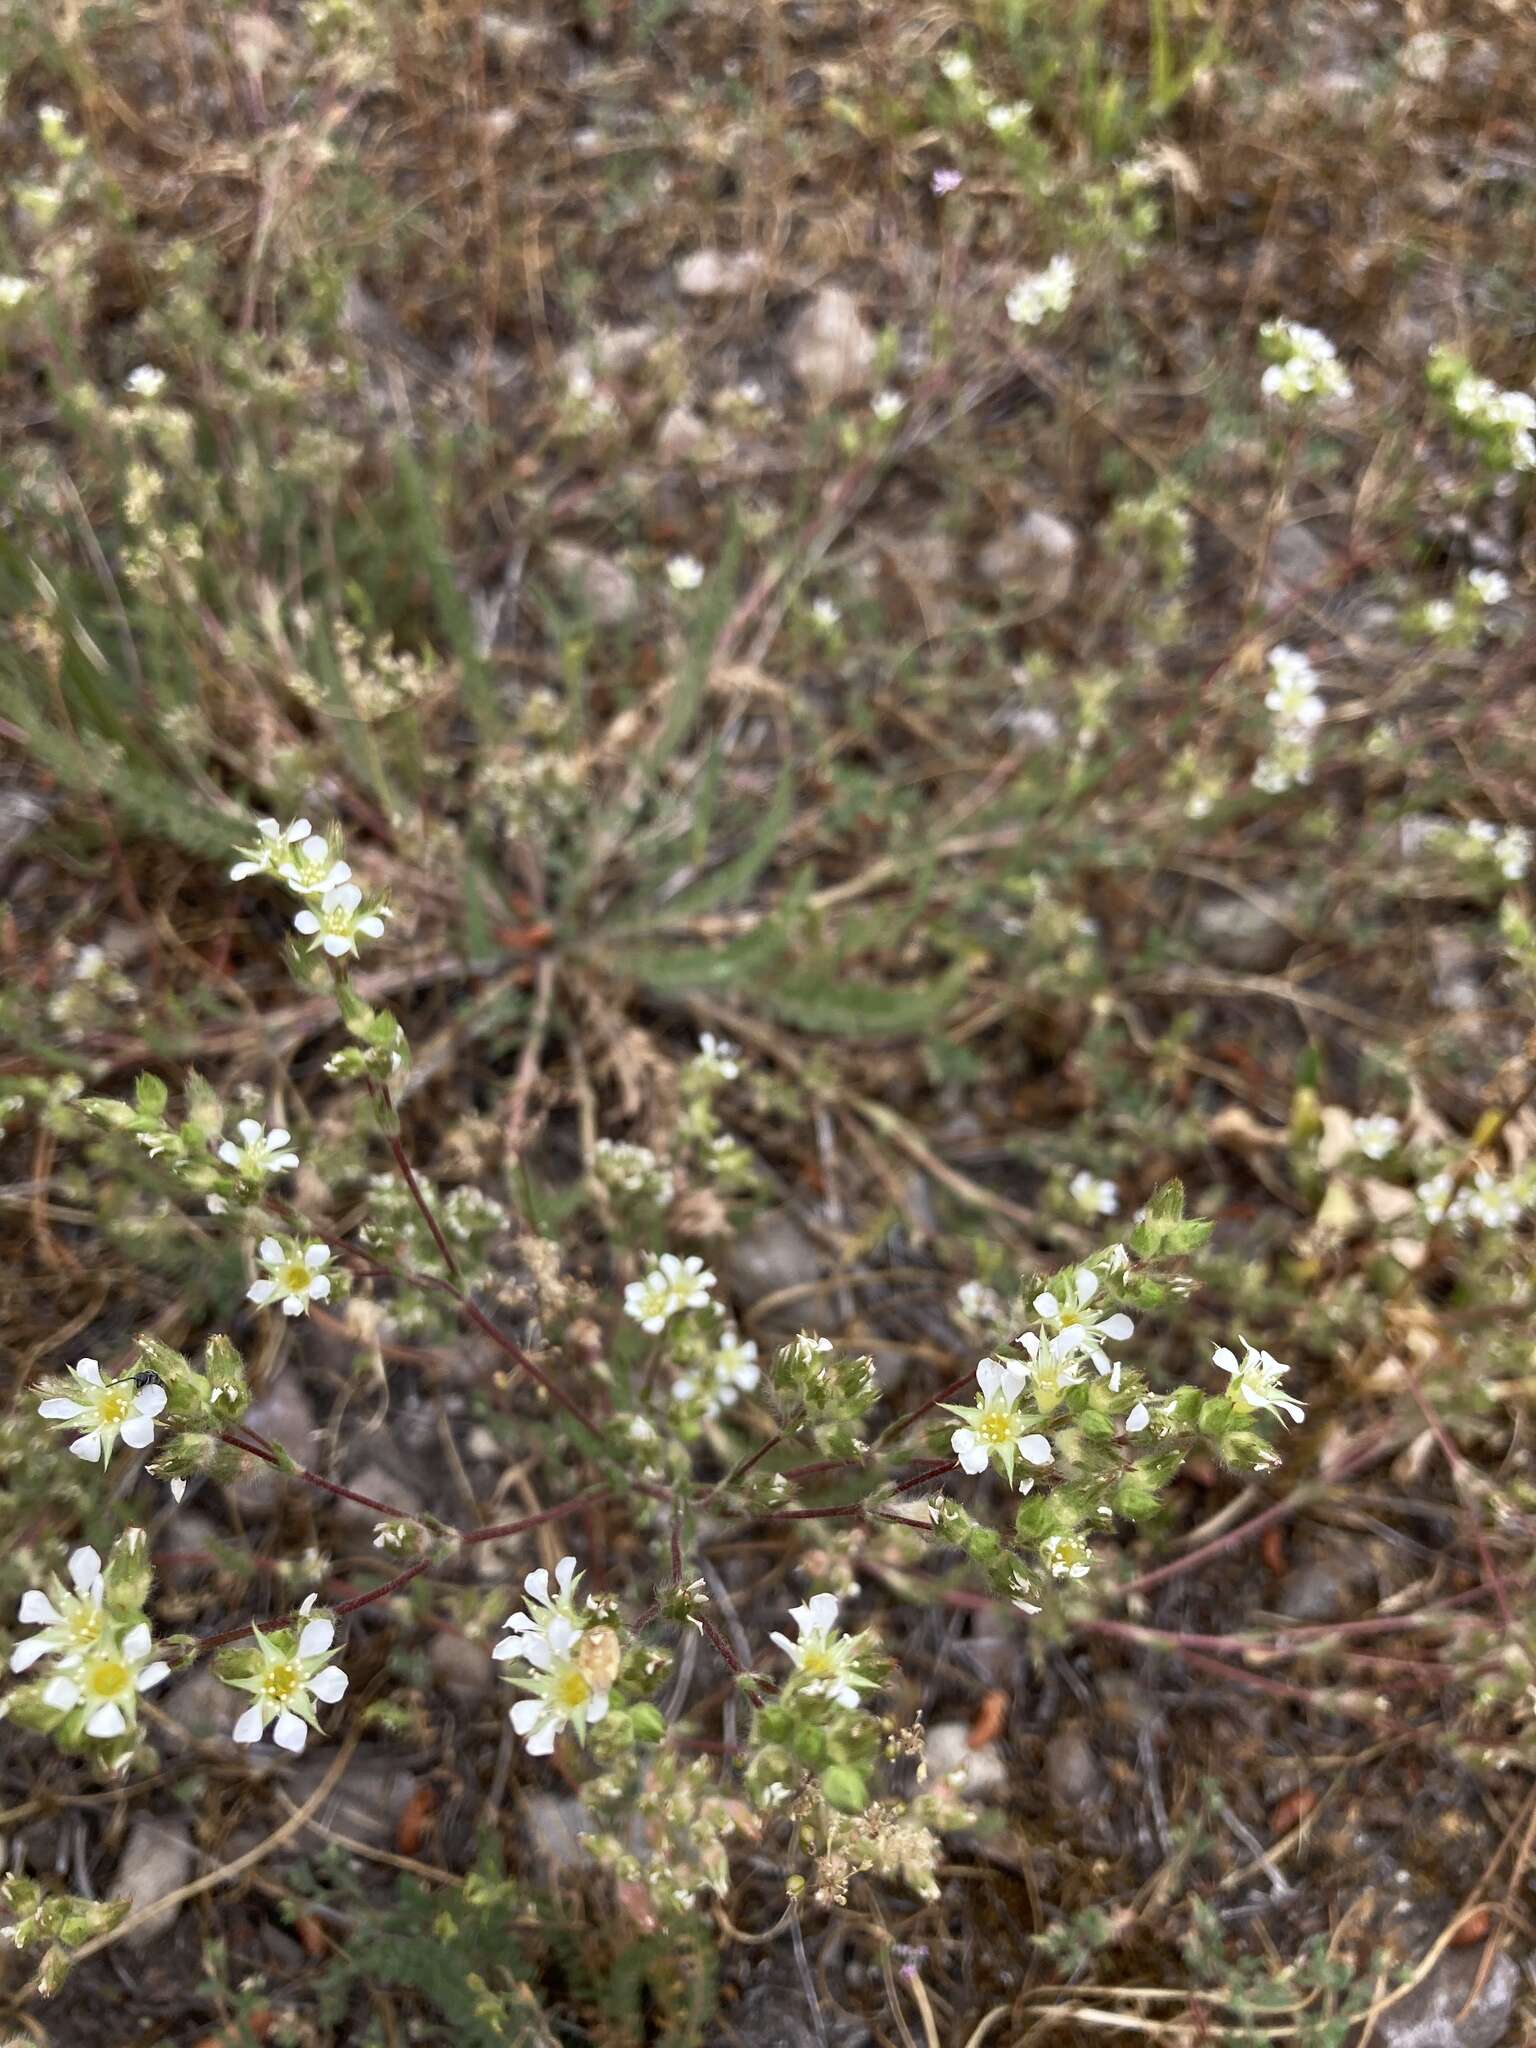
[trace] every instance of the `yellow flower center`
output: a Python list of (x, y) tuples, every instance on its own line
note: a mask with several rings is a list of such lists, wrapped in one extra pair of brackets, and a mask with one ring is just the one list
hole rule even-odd
[(982, 1442), (993, 1447), (999, 1447), (1010, 1441), (1013, 1433), (1012, 1418), (1003, 1412), (982, 1413), (975, 1425), (975, 1433)]
[(803, 1650), (799, 1661), (802, 1672), (815, 1677), (833, 1676), (837, 1668), (835, 1660), (825, 1646), (813, 1645)]
[(111, 1700), (131, 1689), (132, 1679), (130, 1671), (124, 1662), (114, 1657), (105, 1657), (89, 1663), (85, 1670), (84, 1689), (90, 1696), (102, 1700)]
[(592, 1697), (592, 1690), (585, 1676), (573, 1666), (560, 1674), (555, 1681), (552, 1691), (553, 1702), (564, 1712), (571, 1713), (585, 1706)]
[(119, 1388), (114, 1388), (105, 1392), (98, 1400), (98, 1415), (101, 1426), (120, 1427), (132, 1411), (131, 1395)]
[(99, 1612), (92, 1607), (77, 1612), (67, 1621), (64, 1631), (66, 1642), (70, 1649), (83, 1651), (90, 1648), (97, 1638), (101, 1618)]
[(307, 1294), (312, 1276), (310, 1268), (301, 1260), (287, 1262), (282, 1269), (279, 1281), (280, 1292), (290, 1295), (302, 1295)]
[(296, 1664), (289, 1660), (273, 1665), (264, 1676), (264, 1691), (267, 1697), (280, 1706), (286, 1705), (301, 1687), (301, 1674)]

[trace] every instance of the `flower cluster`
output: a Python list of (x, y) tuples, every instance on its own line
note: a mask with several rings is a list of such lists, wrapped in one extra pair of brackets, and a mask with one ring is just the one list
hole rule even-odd
[(1353, 1119), (1351, 1129), (1355, 1150), (1369, 1161), (1380, 1162), (1388, 1158), (1399, 1147), (1402, 1131), (1400, 1121), (1393, 1115), (1379, 1113)]
[(1440, 346), (1431, 351), (1426, 364), (1426, 378), (1432, 392), (1440, 399), (1449, 423), (1475, 444), (1488, 465), (1499, 472), (1536, 470), (1536, 398), (1524, 391), (1502, 389), (1490, 379), (1475, 372), (1468, 362), (1454, 351)]
[(115, 1742), (135, 1729), (138, 1698), (169, 1676), (170, 1664), (154, 1656), (151, 1630), (140, 1609), (140, 1596), (147, 1583), (142, 1530), (125, 1534), (105, 1572), (98, 1552), (86, 1545), (75, 1550), (67, 1560), (68, 1586), (56, 1578), (22, 1596), (18, 1619), (37, 1631), (12, 1649), (10, 1670), (21, 1675), (46, 1658), (49, 1670), (34, 1688), (24, 1721), (42, 1714), (65, 1743), (89, 1741)]
[(1504, 880), (1512, 883), (1523, 880), (1531, 870), (1533, 847), (1532, 835), (1526, 828), (1473, 818), (1461, 825), (1445, 824), (1434, 834), (1435, 842), (1456, 858), (1470, 864), (1492, 862)]
[(1486, 1168), (1478, 1168), (1469, 1179), (1459, 1183), (1453, 1171), (1442, 1169), (1417, 1185), (1416, 1194), (1426, 1222), (1432, 1227), (1447, 1221), (1458, 1230), (1473, 1226), (1489, 1230), (1511, 1228), (1522, 1219), (1531, 1201), (1530, 1189), (1525, 1179), (1505, 1179)]
[(623, 1644), (604, 1612), (577, 1598), (580, 1577), (574, 1556), (566, 1555), (555, 1566), (555, 1590), (551, 1593), (549, 1572), (541, 1568), (528, 1573), (523, 1583), (529, 1606), (507, 1617), (508, 1632), (491, 1651), (497, 1661), (522, 1660), (529, 1672), (508, 1672), (508, 1680), (529, 1695), (510, 1708), (510, 1721), (532, 1755), (550, 1755), (558, 1735), (568, 1726), (584, 1744), (589, 1728), (602, 1721), (609, 1711), (611, 1690), (620, 1668)]
[(313, 832), (308, 819), (300, 818), (283, 828), (275, 818), (259, 819), (255, 844), (239, 850), (239, 858), (229, 872), (233, 881), (268, 875), (305, 900), (294, 918), (294, 927), (312, 950), (338, 961), (357, 954), (359, 938), (381, 939), (389, 909), (380, 897), (367, 897), (353, 880), (351, 867), (340, 855), (337, 840)]
[(1227, 1396), (1239, 1413), (1267, 1412), (1282, 1420), (1302, 1421), (1305, 1412), (1302, 1404), (1280, 1391), (1280, 1382), (1290, 1370), (1265, 1350), (1258, 1350), (1241, 1338), (1243, 1356), (1240, 1361), (1229, 1347), (1217, 1347), (1213, 1353), (1213, 1363), (1229, 1377)]
[(593, 1172), (608, 1194), (661, 1208), (669, 1206), (676, 1193), (675, 1175), (651, 1148), (640, 1144), (610, 1139), (598, 1139), (593, 1150)]
[(1268, 658), (1269, 686), (1263, 699), (1272, 719), (1271, 739), (1253, 774), (1254, 786), (1268, 794), (1277, 794), (1311, 779), (1314, 735), (1327, 713), (1316, 670), (1306, 654), (1283, 644), (1272, 649)]
[(1056, 255), (1041, 271), (1028, 275), (1015, 284), (1007, 295), (1005, 305), (1008, 317), (1016, 326), (1037, 327), (1048, 319), (1064, 314), (1070, 305), (1077, 283), (1077, 270), (1072, 260), (1064, 255)]
[(1343, 401), (1352, 397), (1353, 387), (1329, 338), (1315, 328), (1282, 318), (1263, 324), (1259, 337), (1260, 349), (1268, 365), (1261, 378), (1260, 388), (1264, 397), (1287, 407), (1313, 401)]

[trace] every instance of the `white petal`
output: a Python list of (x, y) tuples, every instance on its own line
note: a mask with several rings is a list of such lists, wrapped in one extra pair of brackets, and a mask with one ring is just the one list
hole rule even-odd
[(314, 1697), (324, 1703), (331, 1704), (341, 1699), (348, 1687), (347, 1674), (335, 1665), (326, 1667), (310, 1680), (308, 1689)]
[(1238, 1361), (1234, 1353), (1228, 1347), (1218, 1347), (1213, 1352), (1213, 1361), (1216, 1366), (1228, 1374), (1235, 1373), (1238, 1369)]
[(839, 1612), (839, 1600), (829, 1593), (817, 1593), (807, 1604), (813, 1627), (819, 1631), (829, 1630), (837, 1624)]
[(69, 1446), (71, 1453), (88, 1462), (100, 1462), (102, 1458), (102, 1443), (100, 1434), (93, 1432), (75, 1439)]
[(38, 1636), (16, 1644), (8, 1662), (11, 1671), (18, 1674), (30, 1668), (47, 1652), (50, 1646)]
[(126, 1731), (127, 1723), (121, 1709), (116, 1702), (108, 1702), (96, 1710), (85, 1723), (85, 1734), (100, 1739), (114, 1738)]
[(1003, 1385), (1004, 1368), (1001, 1361), (989, 1357), (978, 1364), (975, 1375), (976, 1381), (984, 1396), (995, 1397)]
[(142, 1693), (154, 1688), (169, 1676), (171, 1667), (168, 1662), (157, 1660), (146, 1665), (136, 1678), (136, 1691)]
[(296, 1295), (289, 1295), (284, 1299), (282, 1304), (283, 1312), (291, 1318), (307, 1312), (306, 1300)]
[(1081, 1267), (1077, 1270), (1076, 1281), (1076, 1295), (1078, 1307), (1083, 1307), (1094, 1298), (1099, 1288), (1099, 1280), (1097, 1275), (1090, 1267)]
[(1050, 1442), (1043, 1434), (1031, 1434), (1022, 1438), (1017, 1445), (1018, 1451), (1029, 1463), (1038, 1467), (1044, 1467), (1051, 1463), (1053, 1454)]
[(102, 1385), (101, 1370), (98, 1361), (89, 1356), (78, 1360), (73, 1370), (77, 1376), (91, 1384)]
[(527, 1738), (526, 1747), (528, 1754), (536, 1756), (544, 1756), (552, 1753), (557, 1732), (557, 1725), (553, 1720), (536, 1730)]
[(509, 1710), (509, 1717), (515, 1732), (525, 1737), (532, 1730), (539, 1719), (544, 1705), (538, 1698), (528, 1697), (516, 1701)]
[[(976, 1440), (971, 1432), (957, 1433), (952, 1445), (959, 1459), (962, 1468), (966, 1473), (974, 1476), (984, 1471), (987, 1467), (989, 1456), (988, 1450)], [(972, 1435), (972, 1441), (962, 1447), (959, 1441), (959, 1434)]]
[(547, 1671), (553, 1666), (554, 1654), (544, 1634), (532, 1633), (519, 1638), (519, 1647), (525, 1660), (540, 1670)]
[[(275, 1126), (267, 1133), (267, 1142), (270, 1149), (285, 1146), (290, 1142), (290, 1133), (285, 1127)], [(259, 1126), (253, 1126), (254, 1131), (259, 1132)]]
[(306, 908), (296, 915), (294, 921), (295, 928), (304, 936), (313, 936), (320, 929), (318, 917)]
[(559, 1559), (555, 1571), (556, 1584), (561, 1594), (568, 1594), (575, 1575), (577, 1566), (575, 1556), (569, 1554)]
[(54, 1420), (78, 1420), (86, 1411), (78, 1401), (64, 1397), (50, 1397), (39, 1404), (38, 1413), (43, 1419)]
[(122, 1441), (133, 1449), (145, 1449), (153, 1440), (155, 1427), (153, 1417), (146, 1415), (134, 1415), (124, 1422), (120, 1431)]
[(282, 1248), (280, 1242), (272, 1237), (266, 1237), (260, 1241), (258, 1249), (261, 1260), (268, 1264), (280, 1262), (282, 1257)]
[(141, 1416), (154, 1417), (159, 1415), (166, 1406), (167, 1396), (165, 1388), (156, 1382), (142, 1387), (137, 1391), (134, 1401), (134, 1409)]
[(37, 1590), (30, 1590), (23, 1595), (18, 1612), (18, 1618), (21, 1625), (40, 1626), (60, 1621), (62, 1617), (47, 1595)]
[(508, 1636), (500, 1639), (492, 1648), (490, 1653), (493, 1661), (502, 1661), (522, 1654), (522, 1646), (516, 1637)]
[(781, 1632), (770, 1632), (770, 1641), (777, 1646), (793, 1659), (797, 1654), (797, 1646), (793, 1643)]
[(77, 1705), (81, 1696), (78, 1685), (71, 1679), (61, 1674), (56, 1674), (47, 1684), (42, 1695), (43, 1703), (53, 1709), (67, 1711)]
[(124, 1658), (131, 1663), (137, 1664), (146, 1657), (151, 1645), (151, 1632), (147, 1622), (139, 1622), (123, 1636), (121, 1647)]
[(331, 1647), (335, 1634), (333, 1622), (326, 1618), (317, 1618), (307, 1623), (300, 1635), (297, 1646), (298, 1655), (302, 1660), (322, 1655)]
[(295, 1754), (302, 1752), (305, 1747), (307, 1738), (307, 1725), (299, 1716), (285, 1710), (278, 1715), (273, 1730), (273, 1738), (277, 1745)]
[(318, 1299), (328, 1298), (331, 1292), (332, 1284), (328, 1275), (318, 1273), (310, 1280), (308, 1292), (311, 1298)]
[(328, 1247), (323, 1243), (316, 1242), (308, 1245), (304, 1253), (304, 1264), (314, 1272), (325, 1266), (329, 1257)]
[(256, 1281), (248, 1288), (247, 1299), (257, 1305), (265, 1305), (270, 1302), (276, 1291), (276, 1283), (267, 1277)]
[(1124, 1421), (1124, 1431), (1132, 1434), (1142, 1432), (1148, 1425), (1151, 1415), (1145, 1402), (1138, 1401), (1128, 1413)]
[(345, 957), (352, 949), (352, 941), (335, 933), (327, 936), (322, 940), (322, 948), (327, 955), (334, 958)]
[(609, 1693), (601, 1692), (593, 1695), (585, 1709), (585, 1719), (589, 1725), (601, 1721), (607, 1714), (609, 1703)]
[(1046, 1320), (1053, 1319), (1060, 1314), (1060, 1305), (1055, 1295), (1048, 1290), (1034, 1297), (1032, 1305), (1036, 1313)]
[(254, 1143), (262, 1136), (262, 1128), (259, 1122), (250, 1118), (243, 1118), (237, 1124), (237, 1130), (248, 1146)]
[(217, 1156), (222, 1162), (232, 1166), (238, 1166), (241, 1162), (241, 1151), (231, 1142), (226, 1140), (219, 1145), (217, 1152)]
[(544, 1632), (545, 1639), (553, 1653), (558, 1656), (564, 1655), (574, 1646), (580, 1632), (570, 1620), (559, 1614), (552, 1616)]
[(1118, 1312), (1098, 1324), (1100, 1335), (1115, 1341), (1126, 1341), (1134, 1335), (1134, 1325), (1130, 1317), (1122, 1312)]
[(169, 1489), (175, 1502), (179, 1505), (184, 1500), (187, 1489), (188, 1481), (184, 1478), (172, 1478), (169, 1482)]
[(253, 1703), (237, 1720), (232, 1731), (232, 1738), (236, 1743), (246, 1744), (259, 1742), (262, 1736), (263, 1724), (260, 1705)]
[(528, 1573), (524, 1580), (524, 1590), (530, 1598), (542, 1604), (549, 1604), (549, 1572), (541, 1567)]

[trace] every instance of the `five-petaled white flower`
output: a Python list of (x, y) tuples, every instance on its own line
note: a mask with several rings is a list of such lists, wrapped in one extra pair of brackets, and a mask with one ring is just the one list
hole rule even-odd
[(298, 1610), (304, 1622), (292, 1647), (251, 1627), (259, 1659), (257, 1668), (246, 1677), (228, 1680), (233, 1687), (253, 1694), (252, 1704), (242, 1713), (231, 1732), (234, 1740), (242, 1744), (257, 1743), (271, 1722), (273, 1740), (279, 1747), (297, 1754), (305, 1748), (309, 1729), (320, 1732), (314, 1703), (335, 1704), (347, 1690), (347, 1674), (330, 1663), (336, 1630), (328, 1616), (311, 1614), (317, 1597), (311, 1593)]
[(53, 1581), (51, 1591), (30, 1590), (21, 1597), (19, 1621), (38, 1630), (34, 1635), (16, 1645), (10, 1656), (10, 1669), (20, 1674), (46, 1655), (56, 1656), (66, 1666), (77, 1661), (95, 1645), (104, 1632), (103, 1598), (104, 1583), (100, 1556), (94, 1548), (84, 1545), (70, 1554), (67, 1567), (72, 1590), (66, 1590), (58, 1580)]
[(119, 1637), (108, 1631), (78, 1658), (72, 1658), (49, 1679), (41, 1695), (44, 1705), (67, 1714), (83, 1706), (89, 1710), (83, 1725), (85, 1735), (105, 1741), (122, 1735), (136, 1722), (138, 1695), (159, 1684), (169, 1675), (169, 1663), (151, 1658), (152, 1640), (148, 1622), (139, 1622)]
[(236, 1125), (242, 1144), (227, 1140), (219, 1144), (217, 1156), (224, 1163), (236, 1169), (244, 1180), (259, 1181), (269, 1174), (297, 1169), (299, 1162), (297, 1154), (285, 1149), (290, 1143), (290, 1134), (286, 1128), (277, 1125), (266, 1131), (256, 1119), (244, 1118)]
[(166, 1390), (154, 1381), (141, 1387), (131, 1375), (104, 1383), (98, 1361), (87, 1356), (68, 1369), (69, 1391), (51, 1395), (40, 1403), (38, 1413), (46, 1420), (63, 1422), (82, 1431), (69, 1446), (72, 1453), (86, 1461), (106, 1464), (119, 1437), (134, 1450), (146, 1449), (153, 1439), (155, 1419), (166, 1406)]
[(384, 936), (384, 919), (392, 913), (381, 903), (365, 910), (362, 890), (348, 880), (335, 887), (326, 887), (320, 898), (318, 911), (307, 907), (295, 915), (294, 927), (311, 942), (311, 951), (318, 947), (334, 959), (357, 954), (357, 941), (360, 936), (377, 939)]
[(258, 820), (259, 841), (254, 848), (241, 849), (241, 856), (230, 870), (230, 879), (238, 881), (257, 875), (276, 873), (281, 861), (289, 857), (289, 849), (311, 836), (311, 825), (307, 818), (296, 819), (285, 828), (280, 826), (277, 819), (268, 817)]
[(722, 1408), (734, 1405), (742, 1392), (752, 1392), (761, 1380), (761, 1369), (757, 1362), (758, 1348), (754, 1340), (740, 1338), (729, 1325), (722, 1335), (712, 1356), (673, 1381), (672, 1398), (678, 1401), (686, 1401), (702, 1395), (705, 1403), (705, 1414), (711, 1418)]
[(696, 558), (689, 555), (680, 555), (670, 559), (666, 566), (667, 577), (673, 589), (680, 592), (693, 591), (701, 586), (705, 575), (704, 567)]
[(1076, 1533), (1049, 1536), (1040, 1545), (1041, 1560), (1054, 1578), (1078, 1579), (1087, 1576), (1091, 1568), (1092, 1552), (1086, 1540)]
[(875, 394), (871, 401), (871, 413), (880, 424), (887, 424), (895, 420), (905, 408), (906, 401), (901, 393), (891, 388), (886, 388)]
[(1278, 645), (1269, 652), (1268, 667), (1271, 681), (1263, 701), (1274, 715), (1276, 724), (1286, 736), (1298, 741), (1320, 724), (1327, 713), (1321, 696), (1318, 673), (1306, 654), (1287, 645)]
[(558, 1734), (569, 1725), (583, 1742), (588, 1728), (607, 1716), (612, 1683), (618, 1672), (621, 1646), (614, 1631), (590, 1615), (583, 1616), (577, 1605), (578, 1574), (574, 1556), (561, 1557), (555, 1569), (555, 1593), (550, 1592), (550, 1572), (541, 1568), (528, 1574), (523, 1583), (531, 1608), (508, 1616), (508, 1633), (491, 1651), (497, 1661), (520, 1659), (532, 1668), (530, 1674), (508, 1674), (510, 1681), (529, 1694), (508, 1710), (512, 1725), (532, 1755), (550, 1755)]
[(1001, 1326), (1006, 1318), (1006, 1308), (998, 1292), (979, 1280), (967, 1280), (957, 1290), (956, 1301), (959, 1311), (970, 1321)]
[(259, 1242), (258, 1257), (265, 1274), (251, 1284), (246, 1297), (259, 1307), (279, 1302), (287, 1316), (307, 1315), (310, 1301), (327, 1299), (333, 1286), (327, 1269), (331, 1257), (327, 1246), (316, 1241), (303, 1246), (295, 1239), (268, 1237)]
[(1091, 1305), (1100, 1287), (1099, 1277), (1090, 1267), (1082, 1266), (1069, 1275), (1062, 1297), (1049, 1289), (1036, 1296), (1031, 1304), (1049, 1333), (1049, 1347), (1053, 1357), (1060, 1361), (1080, 1352), (1089, 1357), (1100, 1374), (1109, 1377), (1113, 1386), (1118, 1380), (1118, 1366), (1113, 1365), (1103, 1349), (1105, 1341), (1125, 1342), (1135, 1333), (1131, 1318), (1121, 1311), (1102, 1317), (1092, 1313)]
[[(982, 1398), (971, 1408), (944, 1404), (963, 1424), (952, 1433), (951, 1445), (965, 1473), (980, 1474), (995, 1456), (1007, 1481), (1012, 1484), (1016, 1457), (1039, 1469), (1052, 1462), (1052, 1446), (1043, 1434), (1026, 1431), (1016, 1406), (1030, 1379), (1025, 1369), (991, 1357), (977, 1365), (976, 1380)], [(1027, 1491), (1033, 1482), (1025, 1476), (1019, 1490)]]
[(1076, 267), (1071, 258), (1058, 254), (1041, 270), (1022, 279), (1008, 293), (1005, 303), (1009, 319), (1015, 324), (1033, 327), (1038, 325), (1049, 316), (1064, 313), (1070, 304), (1077, 280)]
[(706, 1031), (701, 1034), (695, 1064), (724, 1081), (736, 1080), (739, 1076), (739, 1048), (733, 1043)]
[(857, 1664), (861, 1651), (858, 1640), (835, 1634), (840, 1604), (835, 1596), (819, 1592), (806, 1603), (789, 1610), (800, 1640), (792, 1641), (780, 1632), (772, 1632), (769, 1639), (785, 1652), (795, 1666), (807, 1692), (827, 1695), (837, 1704), (853, 1709), (860, 1705), (860, 1689), (870, 1689), (875, 1681), (858, 1673)]
[(1524, 1211), (1524, 1203), (1517, 1187), (1486, 1169), (1479, 1169), (1475, 1174), (1471, 1185), (1464, 1190), (1459, 1201), (1460, 1212), (1486, 1228), (1507, 1228), (1519, 1221)]
[(1241, 1362), (1228, 1347), (1216, 1347), (1212, 1361), (1229, 1376), (1227, 1395), (1239, 1412), (1267, 1411), (1283, 1419), (1302, 1421), (1306, 1413), (1301, 1403), (1280, 1391), (1279, 1383), (1291, 1369), (1266, 1351), (1257, 1349), (1240, 1337), (1245, 1352)]
[(1068, 1193), (1075, 1205), (1087, 1215), (1109, 1216), (1115, 1214), (1120, 1206), (1118, 1194), (1113, 1181), (1096, 1177), (1088, 1169), (1080, 1169), (1069, 1182)]
[(659, 1334), (673, 1315), (707, 1305), (717, 1278), (696, 1255), (681, 1260), (673, 1253), (661, 1254), (643, 1278), (625, 1286), (625, 1312), (650, 1334)]
[(1378, 1162), (1387, 1158), (1397, 1147), (1401, 1134), (1401, 1124), (1397, 1118), (1386, 1114), (1376, 1114), (1353, 1119), (1352, 1134), (1356, 1150), (1366, 1158)]
[(125, 382), (125, 389), (135, 397), (151, 400), (159, 396), (166, 383), (165, 373), (157, 368), (149, 365), (140, 365), (129, 374)]

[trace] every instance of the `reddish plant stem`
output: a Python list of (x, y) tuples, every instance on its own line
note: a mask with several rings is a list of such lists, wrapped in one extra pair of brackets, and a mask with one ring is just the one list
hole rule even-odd
[(460, 1534), (460, 1547), (464, 1548), (517, 1535), (531, 1528), (556, 1520), (605, 1496), (609, 1489), (598, 1485), (557, 1506), (537, 1512), (513, 1522), (480, 1528)]
[[(392, 1156), (411, 1196), (426, 1223), (435, 1245), (448, 1270), (456, 1281), (461, 1278), (460, 1268), (453, 1252), (419, 1184), (398, 1137), (391, 1135), (386, 1139)], [(382, 1092), (386, 1109), (393, 1110), (387, 1089)]]
[[(1450, 1437), (1441, 1420), (1425, 1396), (1406, 1357), (1401, 1357), (1398, 1363), (1412, 1396), (1430, 1428), (1455, 1480), (1471, 1469)], [(1474, 1502), (1471, 1509), (1473, 1534), (1485, 1578), (1492, 1586), (1505, 1629), (1513, 1629), (1513, 1619), (1502, 1578), (1494, 1561), (1483, 1530), (1480, 1515)]]
[(745, 1668), (715, 1624), (706, 1617), (700, 1617), (702, 1632), (723, 1661), (736, 1677), (744, 1675)]
[(408, 1521), (423, 1527), (433, 1527), (432, 1523), (419, 1514), (380, 1501), (296, 1464), (290, 1467), (275, 1453), (227, 1432), (219, 1432), (219, 1440), (264, 1462), (321, 1491), (364, 1507), (386, 1519)]
[(522, 1348), (498, 1329), (465, 1294), (455, 1288), (448, 1288), (465, 1316), (511, 1358), (560, 1406), (576, 1420), (589, 1433), (593, 1427), (592, 1419)]

